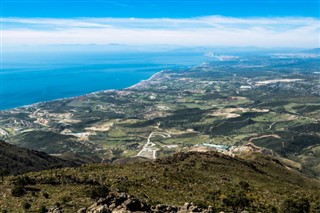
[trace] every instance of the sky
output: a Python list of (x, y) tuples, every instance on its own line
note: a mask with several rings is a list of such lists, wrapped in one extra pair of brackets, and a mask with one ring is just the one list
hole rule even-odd
[(4, 48), (28, 46), (77, 45), (123, 45), (162, 46), (166, 45), (183, 47), (206, 46), (229, 46), (244, 47), (248, 46), (265, 47), (315, 48), (320, 46), (319, 36), (320, 28), (320, 0), (195, 0), (130, 0), (125, 1), (117, 0), (110, 1), (104, 0), (77, 1), (73, 0), (1, 0), (1, 30), (2, 44)]

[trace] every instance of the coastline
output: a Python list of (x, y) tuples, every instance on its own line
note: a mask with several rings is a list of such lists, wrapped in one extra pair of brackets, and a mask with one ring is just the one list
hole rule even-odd
[(136, 89), (140, 86), (148, 82), (153, 80), (155, 78), (160, 74), (168, 70), (166, 68), (165, 70), (161, 70), (152, 75), (151, 77), (145, 80), (141, 80), (141, 81), (131, 86), (119, 89), (111, 89), (101, 90), (84, 94), (83, 95), (71, 96), (73, 97), (60, 98), (46, 101), (42, 101), (34, 103), (21, 106), (12, 108), (4, 109), (0, 109), (0, 113), (2, 113), (8, 111), (16, 110), (21, 109), (26, 109), (34, 107), (37, 107), (38, 105), (45, 104), (50, 102), (68, 100), (82, 97), (86, 97), (88, 96), (97, 94), (101, 93), (105, 93), (123, 90), (127, 90)]
[(159, 77), (157, 76), (163, 73), (164, 72), (168, 70), (162, 70), (154, 74), (149, 78), (145, 80), (140, 81), (140, 82), (129, 87), (123, 89), (131, 90), (129, 89), (137, 89), (137, 87), (138, 87), (150, 81), (151, 81), (157, 77)]

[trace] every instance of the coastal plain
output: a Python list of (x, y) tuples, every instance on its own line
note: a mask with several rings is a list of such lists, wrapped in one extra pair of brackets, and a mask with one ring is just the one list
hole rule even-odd
[(319, 59), (312, 57), (244, 56), (242, 57), (231, 57), (224, 60), (212, 60), (201, 65), (179, 70), (163, 70), (150, 78), (126, 89), (101, 91), (81, 96), (36, 104), (8, 110), (0, 111), (0, 136), (2, 140), (25, 148), (43, 151), (51, 155), (58, 156), (72, 152), (86, 157), (99, 158), (105, 162), (132, 161), (136, 158), (144, 158), (152, 160), (182, 151), (195, 151), (200, 152), (212, 150), (231, 156), (244, 156), (249, 153), (256, 152), (273, 156), (286, 163), (290, 167), (313, 177), (320, 178), (320, 90)]

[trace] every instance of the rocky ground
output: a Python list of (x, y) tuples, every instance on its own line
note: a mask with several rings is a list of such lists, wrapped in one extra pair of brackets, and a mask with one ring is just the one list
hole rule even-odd
[[(197, 212), (206, 213), (214, 213), (213, 209), (210, 205), (207, 209), (202, 209), (192, 203), (186, 203), (182, 206), (174, 206), (163, 204), (159, 204), (155, 206), (151, 206), (130, 195), (126, 193), (120, 193), (116, 195), (114, 194), (110, 194), (105, 198), (101, 198), (97, 201), (93, 203), (90, 207), (86, 208), (82, 208), (77, 211), (77, 213), (132, 213), (136, 212), (143, 213), (141, 212), (149, 213), (147, 212), (160, 213), (174, 213), (172, 212), (181, 213)], [(49, 213), (62, 213), (63, 209), (56, 206), (49, 209)]]

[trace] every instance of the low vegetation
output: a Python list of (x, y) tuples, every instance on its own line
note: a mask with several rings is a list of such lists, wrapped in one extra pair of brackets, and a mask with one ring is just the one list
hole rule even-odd
[(238, 212), (245, 210), (252, 212), (301, 212), (296, 210), (303, 209), (307, 212), (320, 212), (320, 186), (319, 182), (305, 177), (293, 170), (289, 170), (278, 160), (259, 154), (254, 154), (247, 156), (247, 160), (235, 158), (214, 152), (200, 153), (194, 152), (179, 153), (169, 157), (159, 159), (154, 162), (140, 162), (121, 164), (94, 164), (82, 166), (78, 168), (65, 168), (26, 174), (18, 176), (9, 176), (1, 183), (0, 200), (1, 211), (9, 210), (16, 212), (22, 211), (33, 212), (45, 208), (49, 209), (58, 205), (66, 212), (75, 212), (81, 208), (90, 206), (96, 199), (105, 197), (110, 193), (126, 192), (151, 206), (162, 204), (177, 206), (182, 206), (186, 202), (191, 202), (201, 208), (206, 208), (210, 205), (217, 211), (231, 211)]

